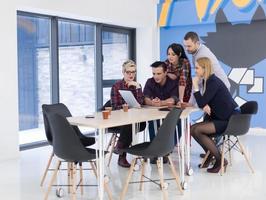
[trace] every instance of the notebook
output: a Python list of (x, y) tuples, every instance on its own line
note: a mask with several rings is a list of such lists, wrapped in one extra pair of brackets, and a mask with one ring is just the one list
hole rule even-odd
[(136, 99), (131, 91), (127, 90), (119, 90), (119, 92), (122, 97), (127, 104), (128, 104), (129, 108), (141, 108), (141, 106)]

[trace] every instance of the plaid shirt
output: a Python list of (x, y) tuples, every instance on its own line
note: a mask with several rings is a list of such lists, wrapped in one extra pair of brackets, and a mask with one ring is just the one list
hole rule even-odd
[(125, 104), (125, 102), (121, 95), (120, 94), (118, 90), (130, 90), (133, 94), (136, 99), (140, 105), (143, 105), (144, 101), (144, 96), (141, 88), (136, 89), (136, 88), (131, 86), (129, 87), (127, 86), (125, 81), (124, 82), (124, 79), (118, 81), (112, 86), (111, 93), (111, 104), (113, 109), (116, 110), (121, 109), (123, 104)]
[(181, 86), (185, 86), (185, 90), (183, 100), (184, 102), (188, 102), (190, 98), (191, 94), (192, 87), (191, 68), (190, 64), (188, 59), (182, 58), (179, 61), (179, 62), (178, 66), (174, 66), (171, 64), (170, 64), (168, 60), (165, 61), (167, 65), (167, 72), (175, 74), (177, 77), (178, 85)]

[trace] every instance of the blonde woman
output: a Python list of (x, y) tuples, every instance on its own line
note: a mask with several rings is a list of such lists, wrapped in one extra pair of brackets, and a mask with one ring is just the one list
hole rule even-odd
[[(227, 127), (228, 121), (231, 115), (239, 112), (238, 106), (232, 97), (224, 83), (213, 73), (213, 68), (210, 59), (206, 57), (198, 58), (195, 64), (195, 71), (196, 75), (193, 79), (193, 83), (194, 95), (196, 101), (199, 107), (203, 109), (206, 114), (205, 120), (202, 122), (194, 124), (191, 128), (191, 134), (193, 137), (201, 146), (205, 151), (205, 152), (210, 151), (210, 155), (205, 163), (203, 167), (207, 168), (211, 161), (214, 155), (216, 162), (212, 168), (207, 169), (207, 172), (214, 173), (219, 173), (221, 166), (221, 155), (218, 149), (213, 141), (210, 136), (214, 134), (218, 135), (222, 133)], [(202, 80), (203, 88), (202, 94), (199, 90), (199, 85)], [(224, 163), (225, 169), (228, 163), (225, 159)]]
[[(122, 108), (122, 106), (125, 102), (121, 95), (120, 96), (119, 90), (127, 90), (131, 91), (140, 105), (143, 105), (144, 101), (144, 94), (143, 96), (141, 85), (135, 80), (136, 78), (136, 72), (137, 68), (135, 62), (131, 60), (127, 60), (127, 61), (123, 63), (122, 68), (123, 79), (119, 80), (112, 86), (111, 91), (111, 105), (114, 110), (117, 110)], [(128, 168), (131, 166), (130, 165), (126, 158), (126, 153), (122, 153), (121, 154), (120, 149), (127, 148), (129, 147), (132, 141), (132, 125), (130, 124), (131, 125), (126, 125), (115, 128), (119, 129), (120, 136), (119, 138), (114, 152), (119, 154), (118, 163), (118, 165), (122, 167)], [(140, 130), (138, 131), (142, 131), (146, 128), (146, 123), (144, 123), (146, 122), (140, 123)]]

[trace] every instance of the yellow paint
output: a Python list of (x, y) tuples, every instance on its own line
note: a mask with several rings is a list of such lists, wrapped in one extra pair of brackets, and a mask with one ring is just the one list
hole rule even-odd
[(167, 22), (167, 18), (169, 11), (170, 6), (172, 2), (172, 0), (165, 0), (165, 2), (163, 4), (162, 9), (160, 14), (159, 23), (158, 23), (160, 27), (166, 26)]
[(235, 5), (240, 8), (243, 8), (247, 6), (251, 3), (252, 0), (232, 0), (232, 1), (234, 4)]
[(211, 8), (210, 13), (213, 14), (214, 14), (214, 12), (218, 9), (220, 5), (223, 1), (224, 0), (216, 0), (212, 7)]
[(202, 19), (205, 15), (208, 7), (209, 1), (210, 0), (195, 0), (196, 8), (197, 12), (197, 16), (198, 16), (200, 23), (202, 20)]
[[(173, 2), (173, 0), (165, 0), (162, 6), (162, 10), (161, 11), (159, 20), (158, 25), (161, 27), (163, 27), (167, 25), (168, 16), (170, 7)], [(206, 15), (207, 9), (210, 3), (213, 3), (209, 0), (195, 0), (196, 9), (197, 13), (197, 16), (200, 22), (201, 22), (204, 16)], [(255, 0), (232, 0), (232, 3), (237, 7), (241, 9), (246, 7)], [(214, 14), (223, 2), (225, 0), (216, 0), (211, 7), (210, 12), (210, 14)]]

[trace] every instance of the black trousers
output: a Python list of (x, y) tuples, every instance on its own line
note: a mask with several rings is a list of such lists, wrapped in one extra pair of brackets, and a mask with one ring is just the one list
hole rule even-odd
[[(126, 125), (118, 127), (117, 127), (119, 131), (118, 131), (120, 134), (120, 136), (118, 141), (123, 144), (123, 146), (124, 148), (129, 147), (132, 142), (132, 124), (128, 124), (130, 125)], [(139, 132), (143, 131), (146, 127), (146, 122), (142, 122), (136, 125), (139, 126), (139, 130), (138, 130)]]

